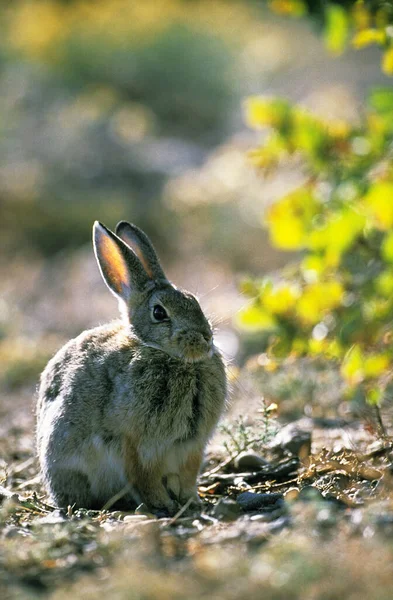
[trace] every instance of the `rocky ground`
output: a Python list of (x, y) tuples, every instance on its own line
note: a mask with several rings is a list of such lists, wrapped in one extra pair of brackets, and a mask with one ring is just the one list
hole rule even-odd
[(25, 394), (8, 395), (2, 404), (0, 443), (2, 476), (0, 520), (0, 594), (1, 598), (69, 597), (92, 598), (105, 593), (112, 598), (158, 599), (231, 598), (313, 598), (390, 598), (393, 584), (393, 513), (392, 490), (393, 446), (390, 438), (380, 432), (372, 420), (304, 417), (282, 427), (274, 418), (274, 405), (264, 406), (260, 420), (250, 424), (232, 414), (212, 444), (199, 482), (202, 510), (192, 512), (186, 506), (172, 519), (157, 519), (142, 507), (134, 513), (114, 511), (57, 510), (47, 504), (34, 455), (34, 417), (27, 389)]

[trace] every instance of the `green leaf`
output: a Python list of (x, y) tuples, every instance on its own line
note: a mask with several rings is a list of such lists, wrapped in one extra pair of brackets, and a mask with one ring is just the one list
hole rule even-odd
[(386, 88), (377, 88), (372, 91), (369, 97), (369, 103), (371, 107), (379, 113), (383, 115), (387, 115), (393, 112), (393, 90)]
[(346, 45), (349, 27), (348, 18), (345, 8), (342, 7), (336, 4), (333, 4), (327, 7), (326, 12), (325, 42), (328, 48), (332, 53), (337, 54), (342, 53)]
[(376, 406), (380, 405), (383, 395), (383, 393), (381, 389), (375, 388), (371, 388), (366, 391), (366, 400), (368, 404)]

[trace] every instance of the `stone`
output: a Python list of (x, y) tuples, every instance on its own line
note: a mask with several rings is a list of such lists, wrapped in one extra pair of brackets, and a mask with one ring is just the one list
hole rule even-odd
[(298, 500), (309, 503), (307, 502), (312, 502), (323, 501), (324, 499), (323, 495), (321, 493), (316, 487), (309, 485), (303, 487), (300, 491), (298, 495)]
[(133, 515), (128, 515), (124, 516), (123, 521), (125, 523), (138, 523), (150, 520), (148, 516), (144, 514), (135, 514)]
[(269, 445), (269, 449), (273, 452), (280, 455), (286, 454), (290, 454), (303, 457), (307, 456), (311, 453), (312, 433), (312, 421), (307, 419), (301, 419), (301, 420), (290, 423), (281, 429)]
[(283, 507), (284, 504), (283, 495), (279, 493), (255, 493), (246, 491), (237, 496), (236, 501), (243, 511), (261, 511), (265, 510), (270, 511)]
[(245, 472), (250, 471), (252, 472), (261, 470), (262, 467), (270, 466), (270, 463), (261, 457), (257, 453), (250, 451), (244, 451), (238, 455), (234, 461), (234, 467), (237, 472)]
[(219, 500), (215, 506), (213, 512), (213, 516), (218, 519), (224, 521), (233, 521), (237, 519), (241, 513), (241, 509), (237, 501), (224, 497)]

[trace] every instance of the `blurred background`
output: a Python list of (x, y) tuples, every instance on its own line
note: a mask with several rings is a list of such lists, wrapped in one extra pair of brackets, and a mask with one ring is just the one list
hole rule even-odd
[[(36, 0), (32, 2), (15, 0), (0, 8), (0, 275), (0, 417), (7, 415), (6, 434), (16, 436), (32, 418), (32, 398), (38, 377), (48, 358), (70, 337), (117, 316), (117, 304), (101, 280), (91, 247), (91, 226), (96, 218), (112, 229), (121, 218), (132, 221), (147, 232), (157, 248), (168, 274), (177, 284), (198, 294), (205, 309), (219, 323), (217, 341), (235, 365), (241, 365), (259, 345), (236, 327), (236, 313), (248, 300), (239, 294), (239, 282), (245, 275), (259, 276), (283, 266), (292, 257), (271, 248), (262, 224), (263, 210), (277, 198), (299, 185), (303, 177), (294, 165), (281, 169), (277, 177), (261, 177), (249, 161), (246, 153), (261, 142), (261, 136), (247, 128), (243, 114), (244, 99), (253, 94), (278, 95), (304, 105), (317, 114), (356, 121), (362, 113), (368, 88), (386, 83), (379, 66), (380, 54), (374, 47), (333, 57), (327, 53), (315, 23), (272, 15), (261, 2), (201, 0), (104, 0)], [(293, 377), (304, 378), (292, 372), (289, 388), (296, 394)], [(326, 390), (331, 390), (333, 380), (324, 378)], [(278, 381), (284, 397), (289, 386)]]

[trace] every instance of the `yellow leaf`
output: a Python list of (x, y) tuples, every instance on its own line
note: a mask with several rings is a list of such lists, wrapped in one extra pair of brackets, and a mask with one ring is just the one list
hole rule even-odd
[(249, 97), (245, 103), (245, 115), (246, 121), (250, 127), (254, 128), (273, 127), (277, 128), (281, 126), (288, 115), (289, 111), (289, 105), (285, 100), (257, 97)]
[(292, 343), (292, 354), (297, 355), (301, 355), (307, 352), (308, 346), (308, 341), (307, 339), (299, 338), (295, 338)]
[(382, 243), (381, 249), (382, 255), (385, 260), (389, 262), (393, 262), (393, 232), (390, 232), (386, 234)]
[(368, 46), (375, 43), (383, 45), (385, 42), (386, 36), (385, 31), (372, 28), (368, 28), (363, 30), (356, 33), (352, 40), (352, 44), (355, 48), (360, 49)]
[(347, 353), (344, 358), (341, 367), (341, 373), (343, 377), (349, 385), (354, 386), (360, 383), (364, 379), (363, 362), (363, 353), (358, 345), (354, 345)]
[(305, 3), (301, 0), (270, 0), (269, 7), (275, 12), (279, 14), (287, 15), (296, 17), (301, 16), (306, 13), (306, 8)]
[(317, 355), (324, 354), (325, 350), (326, 350), (327, 344), (326, 340), (319, 340), (312, 338), (311, 338), (309, 342), (309, 354), (313, 355)]
[(382, 390), (374, 388), (373, 389), (367, 390), (366, 393), (366, 400), (368, 404), (375, 405), (379, 405), (381, 401), (383, 395)]
[(244, 309), (239, 312), (236, 320), (238, 325), (243, 328), (250, 331), (256, 331), (272, 329), (276, 326), (274, 319), (265, 311), (261, 308), (255, 305), (250, 305)]
[(301, 263), (301, 270), (306, 281), (311, 283), (317, 281), (325, 269), (326, 267), (323, 260), (320, 256), (314, 255), (309, 255), (304, 258)]
[(326, 266), (336, 266), (340, 261), (341, 257), (351, 246), (355, 240), (362, 231), (366, 223), (365, 217), (350, 207), (339, 213), (332, 213), (329, 219), (322, 228), (313, 228), (309, 234), (307, 246), (313, 250), (325, 250), (325, 260)]
[(342, 357), (343, 353), (343, 349), (338, 340), (334, 339), (329, 343), (325, 352), (325, 353), (329, 358), (333, 358), (338, 359)]
[(377, 291), (384, 297), (389, 298), (393, 296), (393, 271), (385, 270), (375, 279), (375, 283)]
[(385, 52), (382, 59), (382, 69), (385, 74), (389, 75), (393, 75), (393, 47), (392, 47)]
[(335, 120), (327, 121), (325, 125), (327, 131), (330, 136), (338, 140), (347, 139), (351, 131), (351, 125), (346, 121), (337, 119)]
[(334, 309), (340, 306), (344, 293), (344, 289), (340, 283), (335, 281), (317, 282), (306, 286), (296, 305), (296, 311), (299, 317), (304, 323), (312, 324), (318, 323), (323, 317), (326, 312)]
[(263, 294), (261, 301), (264, 307), (269, 313), (278, 315), (290, 312), (295, 306), (300, 291), (294, 286), (281, 284), (271, 288), (267, 288)]
[(271, 241), (274, 246), (284, 250), (295, 250), (303, 248), (307, 239), (308, 230), (311, 224), (313, 218), (319, 209), (319, 205), (309, 191), (303, 187), (289, 194), (271, 206), (268, 210), (265, 219), (268, 226)]
[(388, 355), (384, 354), (375, 354), (369, 356), (365, 358), (364, 363), (364, 373), (366, 377), (374, 378), (378, 376), (383, 374), (389, 367), (390, 361)]
[(303, 248), (305, 233), (304, 226), (300, 218), (288, 217), (281, 217), (280, 220), (271, 220), (270, 223), (269, 230), (271, 241), (274, 246), (283, 250), (295, 250)]
[(300, 119), (300, 121), (294, 117), (294, 128), (291, 139), (296, 148), (310, 154), (315, 154), (319, 150), (326, 139), (326, 128), (322, 127), (316, 120), (310, 119), (308, 120)]
[(40, 0), (34, 3), (22, 3), (12, 15), (9, 40), (10, 44), (23, 51), (27, 51), (34, 56), (40, 56), (46, 53), (52, 46), (55, 47), (67, 32), (67, 13), (62, 5), (50, 2)]
[(389, 182), (381, 182), (374, 184), (364, 198), (364, 206), (366, 211), (375, 222), (376, 227), (382, 230), (390, 229), (393, 225), (393, 183)]

